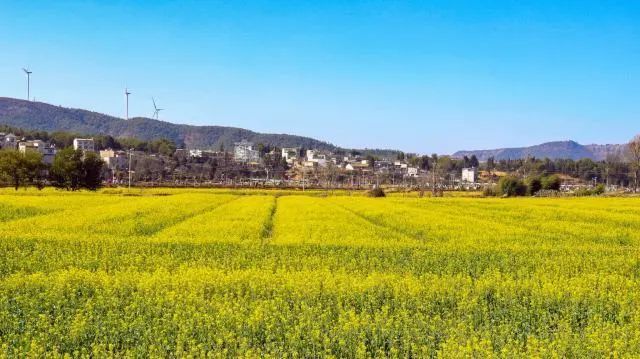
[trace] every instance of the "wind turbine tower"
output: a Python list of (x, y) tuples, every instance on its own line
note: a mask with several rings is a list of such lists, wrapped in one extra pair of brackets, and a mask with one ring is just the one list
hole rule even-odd
[(129, 89), (125, 88), (126, 106), (126, 115), (125, 117), (127, 121), (129, 118), (129, 112), (128, 114), (129, 106), (129, 96), (131, 93), (127, 90)]
[(163, 110), (162, 108), (158, 108), (156, 105), (155, 100), (152, 96), (152, 100), (154, 109), (153, 118), (155, 118), (157, 121), (159, 118), (159, 112)]
[(32, 73), (33, 72), (25, 68), (23, 68), (23, 70), (27, 76), (27, 99), (29, 102), (30, 98), (30, 76)]

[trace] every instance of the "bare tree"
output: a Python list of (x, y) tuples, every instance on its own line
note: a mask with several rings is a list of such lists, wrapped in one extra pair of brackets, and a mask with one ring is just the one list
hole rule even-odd
[(634, 192), (638, 192), (638, 187), (639, 183), (638, 183), (640, 172), (640, 133), (632, 138), (629, 142), (627, 146), (630, 157), (631, 163), (631, 169), (634, 175)]
[(432, 181), (431, 185), (432, 189), (432, 197), (436, 197), (438, 192), (437, 183), (438, 173), (437, 175), (438, 167), (438, 155), (434, 153), (431, 157), (432, 161), (431, 172), (432, 170)]

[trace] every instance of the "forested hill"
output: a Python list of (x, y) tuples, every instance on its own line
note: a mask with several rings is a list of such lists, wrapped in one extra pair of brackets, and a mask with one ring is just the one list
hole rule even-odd
[(265, 134), (239, 128), (219, 126), (197, 126), (171, 123), (148, 118), (138, 117), (127, 120), (86, 110), (67, 108), (40, 102), (34, 102), (11, 98), (0, 97), (0, 124), (31, 130), (54, 131), (65, 131), (91, 135), (103, 134), (115, 137), (132, 137), (144, 140), (150, 140), (164, 138), (172, 140), (179, 145), (187, 148), (218, 149), (222, 143), (227, 148), (232, 148), (233, 143), (246, 139), (255, 143), (262, 143), (282, 147), (300, 147), (333, 150), (337, 148), (332, 144), (307, 137), (284, 134)]

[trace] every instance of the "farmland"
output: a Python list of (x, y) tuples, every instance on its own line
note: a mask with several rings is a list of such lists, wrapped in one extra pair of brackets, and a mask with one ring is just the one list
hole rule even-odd
[(144, 356), (301, 357), (391, 357), (536, 356), (588, 357), (640, 355), (640, 201), (636, 198), (567, 198), (541, 199), (366, 197), (342, 193), (326, 196), (322, 193), (195, 190), (149, 191), (132, 196), (117, 192), (0, 191), (0, 355)]

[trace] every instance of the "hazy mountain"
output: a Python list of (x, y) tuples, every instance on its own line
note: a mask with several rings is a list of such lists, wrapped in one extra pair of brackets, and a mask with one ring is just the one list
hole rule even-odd
[(594, 160), (605, 160), (608, 154), (622, 154), (624, 150), (625, 145), (614, 144), (602, 145), (582, 145), (574, 141), (555, 141), (529, 147), (509, 148), (504, 148), (488, 150), (468, 150), (458, 151), (453, 154), (454, 157), (470, 156), (474, 155), (481, 161), (486, 161), (489, 157), (493, 157), (497, 160), (508, 159), (517, 159), (529, 157), (557, 159), (564, 158), (578, 160), (576, 159), (588, 158)]
[(127, 120), (86, 110), (61, 107), (39, 102), (33, 102), (11, 98), (0, 97), (0, 123), (29, 130), (60, 131), (66, 131), (89, 135), (96, 134), (104, 134), (116, 137), (133, 137), (145, 140), (164, 138), (170, 139), (188, 148), (218, 149), (221, 143), (227, 148), (232, 148), (234, 142), (246, 139), (255, 143), (261, 143), (284, 147), (301, 147), (332, 150), (337, 147), (329, 143), (311, 138), (285, 134), (265, 134), (239, 128), (220, 126), (197, 126), (171, 123), (148, 118), (138, 117)]

